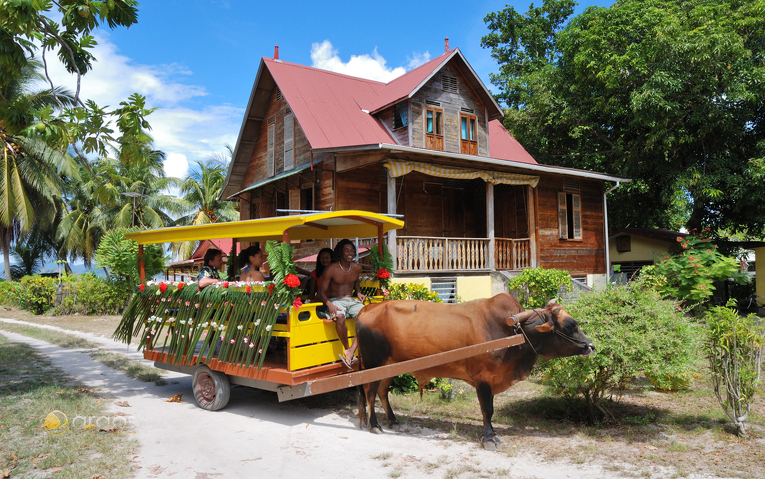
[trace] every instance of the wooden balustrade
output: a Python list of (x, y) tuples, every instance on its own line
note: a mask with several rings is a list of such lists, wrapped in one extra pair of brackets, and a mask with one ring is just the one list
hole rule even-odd
[(530, 239), (526, 238), (520, 239), (515, 239), (495, 238), (495, 266), (497, 270), (520, 270), (531, 267), (531, 262)]
[[(398, 236), (396, 239), (397, 249), (396, 268), (398, 272), (472, 271), (488, 270), (489, 238), (455, 238)], [(508, 239), (496, 238), (495, 243), (495, 266), (497, 270), (519, 270), (531, 267), (530, 239)]]

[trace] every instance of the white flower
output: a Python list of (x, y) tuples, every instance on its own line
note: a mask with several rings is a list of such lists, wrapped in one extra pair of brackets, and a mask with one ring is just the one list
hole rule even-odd
[(261, 320), (262, 319), (258, 319), (254, 324), (254, 326), (258, 326), (260, 324)]
[(205, 322), (202, 326), (205, 328), (207, 328), (209, 326), (209, 322)]
[(216, 322), (213, 321), (212, 323), (212, 327), (215, 328), (218, 326)]
[(272, 327), (273, 326), (269, 325), (265, 327), (266, 331), (271, 331)]
[(236, 327), (238, 328), (236, 329), (240, 330), (244, 327), (241, 325), (240, 325)]
[(193, 325), (193, 321), (191, 320), (189, 320), (188, 323), (189, 326), (192, 326)]
[(186, 321), (184, 320), (180, 320), (180, 323), (185, 325), (186, 323)]

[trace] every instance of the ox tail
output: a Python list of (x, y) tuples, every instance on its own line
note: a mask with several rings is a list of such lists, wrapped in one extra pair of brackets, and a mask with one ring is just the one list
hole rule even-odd
[(359, 419), (359, 428), (362, 429), (366, 425), (368, 425), (368, 422), (366, 408), (366, 398), (364, 389), (364, 385), (357, 385), (357, 403)]

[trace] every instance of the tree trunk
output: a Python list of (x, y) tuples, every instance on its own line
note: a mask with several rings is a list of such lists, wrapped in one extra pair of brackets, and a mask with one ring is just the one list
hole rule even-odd
[(5, 278), (8, 282), (12, 280), (10, 265), (10, 229), (4, 226), (0, 226), (0, 241), (3, 252)]

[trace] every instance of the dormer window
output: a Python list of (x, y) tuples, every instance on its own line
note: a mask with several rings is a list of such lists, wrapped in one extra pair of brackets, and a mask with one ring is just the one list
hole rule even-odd
[(393, 111), (393, 129), (396, 129), (408, 126), (408, 106), (406, 101), (398, 104), (394, 106)]

